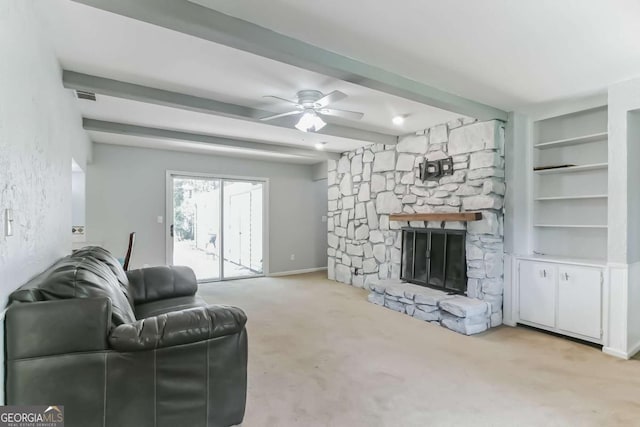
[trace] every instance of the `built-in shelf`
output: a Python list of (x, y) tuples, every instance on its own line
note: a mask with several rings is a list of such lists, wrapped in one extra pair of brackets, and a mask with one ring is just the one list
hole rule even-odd
[(551, 169), (535, 170), (534, 172), (539, 175), (556, 174), (569, 173), (589, 171), (594, 170), (605, 169), (608, 167), (608, 163), (594, 163), (596, 164), (591, 164), (558, 168)]
[(405, 213), (391, 214), (389, 219), (392, 221), (462, 221), (466, 222), (471, 221), (477, 221), (482, 219), (482, 212), (461, 212), (459, 213), (417, 213), (411, 214)]
[[(553, 262), (580, 263), (582, 258), (587, 263), (596, 263), (607, 259), (608, 227), (608, 132), (607, 106), (599, 107), (551, 117), (534, 122), (530, 148), (531, 161), (534, 167), (530, 169), (532, 185), (530, 189), (531, 239), (529, 249), (532, 258)], [(546, 254), (541, 257), (534, 254)]]
[(607, 229), (607, 225), (588, 225), (568, 224), (534, 224), (534, 227), (545, 228), (576, 228), (597, 229)]
[(609, 195), (603, 194), (598, 195), (585, 195), (563, 196), (539, 197), (538, 197), (533, 200), (538, 201), (553, 201), (572, 200), (576, 200), (599, 199), (607, 199)]
[(563, 147), (567, 146), (583, 144), (587, 143), (594, 142), (606, 139), (608, 136), (608, 132), (602, 132), (593, 134), (571, 138), (558, 140), (536, 144), (534, 147), (537, 149), (547, 149)]

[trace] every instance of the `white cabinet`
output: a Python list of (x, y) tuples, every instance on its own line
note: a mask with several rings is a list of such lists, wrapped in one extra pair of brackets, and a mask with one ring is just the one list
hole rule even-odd
[(520, 307), (520, 319), (550, 327), (555, 327), (556, 288), (555, 279), (555, 270), (552, 265), (546, 263), (528, 262), (521, 262), (520, 267), (520, 291), (519, 295)]
[(518, 294), (519, 322), (544, 329), (594, 342), (601, 342), (602, 336), (602, 290), (603, 272), (602, 268), (588, 266), (520, 259), (518, 263)]
[(601, 335), (601, 270), (595, 268), (568, 266), (558, 266), (558, 306), (557, 327), (561, 330), (599, 339)]

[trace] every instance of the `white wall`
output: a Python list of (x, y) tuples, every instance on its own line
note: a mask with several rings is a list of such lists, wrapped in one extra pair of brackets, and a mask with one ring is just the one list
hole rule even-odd
[[(326, 267), (326, 224), (320, 220), (327, 212), (327, 191), (326, 180), (312, 181), (312, 166), (290, 164), (148, 149), (97, 144), (94, 147), (94, 160), (87, 170), (87, 242), (103, 245), (117, 256), (122, 256), (126, 249), (128, 232), (136, 231), (136, 244), (132, 258), (133, 268), (149, 265), (165, 265), (165, 251), (166, 225), (157, 223), (157, 217), (165, 215), (166, 170), (202, 173), (269, 178), (269, 201), (270, 273), (322, 267)], [(290, 260), (290, 254), (295, 254), (295, 261)]]
[(640, 108), (640, 78), (613, 84), (609, 89), (608, 120), (609, 140), (608, 157), (609, 166), (608, 231), (608, 256), (610, 276), (608, 306), (610, 318), (608, 342), (604, 350), (610, 353), (628, 357), (640, 349), (640, 229), (638, 224), (640, 208), (640, 171), (636, 165), (640, 156), (640, 128), (638, 112)]
[(531, 121), (529, 117), (519, 113), (510, 113), (505, 132), (505, 180), (507, 185), (505, 199), (504, 232), (505, 255), (504, 260), (504, 290), (503, 323), (508, 325), (515, 326), (516, 313), (517, 309), (514, 268), (515, 264), (515, 256), (529, 253), (531, 236), (530, 229), (530, 216), (532, 212), (531, 200), (528, 189), (531, 185), (530, 163), (531, 159), (529, 141), (531, 134)]
[[(640, 168), (637, 167), (640, 159), (640, 100), (635, 104), (636, 110), (627, 112), (627, 137), (628, 185), (628, 195), (629, 200), (627, 205), (628, 211), (628, 228), (627, 232), (629, 236), (627, 254), (627, 259), (629, 264), (635, 263), (640, 261)], [(640, 96), (640, 86), (637, 94)]]
[[(82, 128), (80, 115), (74, 107), (72, 94), (62, 88), (60, 68), (53, 52), (40, 32), (41, 25), (38, 20), (31, 0), (1, 0), (0, 5), (0, 218), (2, 222), (0, 237), (0, 305), (4, 307), (9, 293), (71, 250), (71, 155), (83, 166), (90, 153), (89, 140)], [(14, 209), (14, 236), (4, 237), (4, 215), (7, 208)], [(3, 384), (4, 369), (0, 369), (0, 380)], [(3, 388), (0, 388), (0, 401), (3, 401)], [(0, 360), (5, 353), (0, 348)], [(5, 342), (0, 335), (0, 343)]]
[(505, 252), (512, 255), (519, 255), (529, 253), (530, 237), (528, 230), (530, 220), (529, 216), (532, 210), (530, 198), (526, 190), (530, 185), (530, 150), (529, 143), (531, 121), (525, 116), (518, 113), (511, 113), (505, 131), (505, 180), (507, 184), (507, 191), (505, 197), (505, 213), (504, 226)]
[(327, 161), (322, 161), (312, 166), (312, 176), (313, 180), (326, 180), (328, 176), (328, 172)]
[[(629, 181), (628, 194), (629, 199), (628, 206), (628, 228), (627, 232), (629, 237), (628, 260), (629, 264), (627, 306), (628, 317), (627, 324), (627, 353), (631, 355), (640, 349), (640, 219), (640, 169), (636, 166), (640, 158), (640, 110), (636, 110), (627, 113), (627, 138), (629, 169), (628, 177)], [(637, 101), (634, 106), (640, 109), (640, 101)], [(640, 96), (640, 90), (635, 94)]]
[(85, 225), (86, 221), (85, 206), (86, 208), (86, 196), (85, 183), (86, 175), (84, 171), (74, 171), (72, 174), (72, 225)]
[(640, 153), (640, 144), (637, 140), (635, 119), (637, 113), (628, 114), (640, 108), (640, 78), (612, 85), (609, 89), (609, 109), (608, 113), (609, 125), (609, 168), (616, 173), (609, 173), (609, 196), (608, 211), (609, 232), (608, 255), (609, 262), (629, 264), (640, 261), (640, 228), (636, 214), (640, 211), (640, 199), (637, 195), (637, 189), (640, 184), (640, 172), (637, 167), (638, 157)]
[(90, 150), (88, 137), (82, 128), (80, 115), (74, 107), (73, 95), (62, 87), (60, 68), (54, 54), (40, 33), (40, 25), (33, 9), (33, 2), (28, 0), (3, 0), (0, 4), (0, 206), (3, 222), (5, 209), (12, 208), (14, 213), (14, 237), (0, 236), (0, 303), (3, 307), (9, 293), (34, 275), (50, 265), (53, 261), (69, 252), (71, 247), (71, 155), (83, 166)]
[[(328, 191), (327, 178), (313, 182), (312, 187), (314, 210), (315, 208), (313, 226), (311, 235), (308, 240), (315, 243), (311, 249), (313, 253), (314, 261), (314, 266), (327, 267), (327, 249), (328, 245), (327, 240), (328, 236), (326, 218), (328, 209)], [(323, 216), (326, 220), (323, 221)]]

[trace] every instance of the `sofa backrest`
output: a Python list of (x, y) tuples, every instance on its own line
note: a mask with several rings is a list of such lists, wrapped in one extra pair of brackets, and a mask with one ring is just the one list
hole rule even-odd
[(15, 291), (9, 297), (10, 304), (16, 302), (27, 303), (31, 302), (75, 298), (85, 298), (106, 297), (110, 299), (112, 304), (112, 317), (113, 327), (125, 323), (131, 323), (136, 321), (133, 309), (116, 275), (108, 265), (93, 256), (82, 256), (74, 254), (60, 260), (44, 272), (37, 276)]
[(88, 246), (74, 252), (71, 256), (72, 258), (92, 257), (104, 263), (109, 267), (116, 277), (131, 306), (134, 307), (134, 302), (127, 274), (124, 270), (122, 265), (119, 260), (115, 257), (107, 250), (98, 246)]

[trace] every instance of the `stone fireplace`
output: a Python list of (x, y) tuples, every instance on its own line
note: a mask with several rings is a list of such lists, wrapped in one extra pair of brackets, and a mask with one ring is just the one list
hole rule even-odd
[[(461, 118), (402, 138), (396, 146), (374, 145), (343, 154), (338, 161), (328, 161), (328, 278), (370, 290), (370, 301), (426, 321), (435, 322), (462, 333), (476, 333), (502, 323), (503, 265), (503, 201), (506, 188), (504, 181), (504, 124), (498, 120), (481, 122)], [(435, 242), (437, 247), (442, 241), (442, 230), (455, 231), (464, 236), (464, 271), (449, 270), (450, 278), (455, 278), (447, 290), (445, 273), (431, 269), (432, 275), (424, 275), (421, 264), (417, 277), (414, 263), (410, 276), (405, 270), (402, 235), (410, 230), (420, 230), (420, 240), (424, 244), (424, 234), (437, 231)], [(482, 220), (469, 222), (447, 221), (393, 221), (389, 215), (403, 213), (457, 213), (481, 212)], [(450, 158), (454, 173), (435, 180), (422, 180), (421, 165), (426, 162)], [(440, 265), (440, 259), (433, 259), (433, 253), (427, 253), (423, 261)], [(437, 285), (437, 280), (444, 280), (443, 289), (437, 290), (422, 285)], [(433, 243), (433, 233), (426, 241)]]

